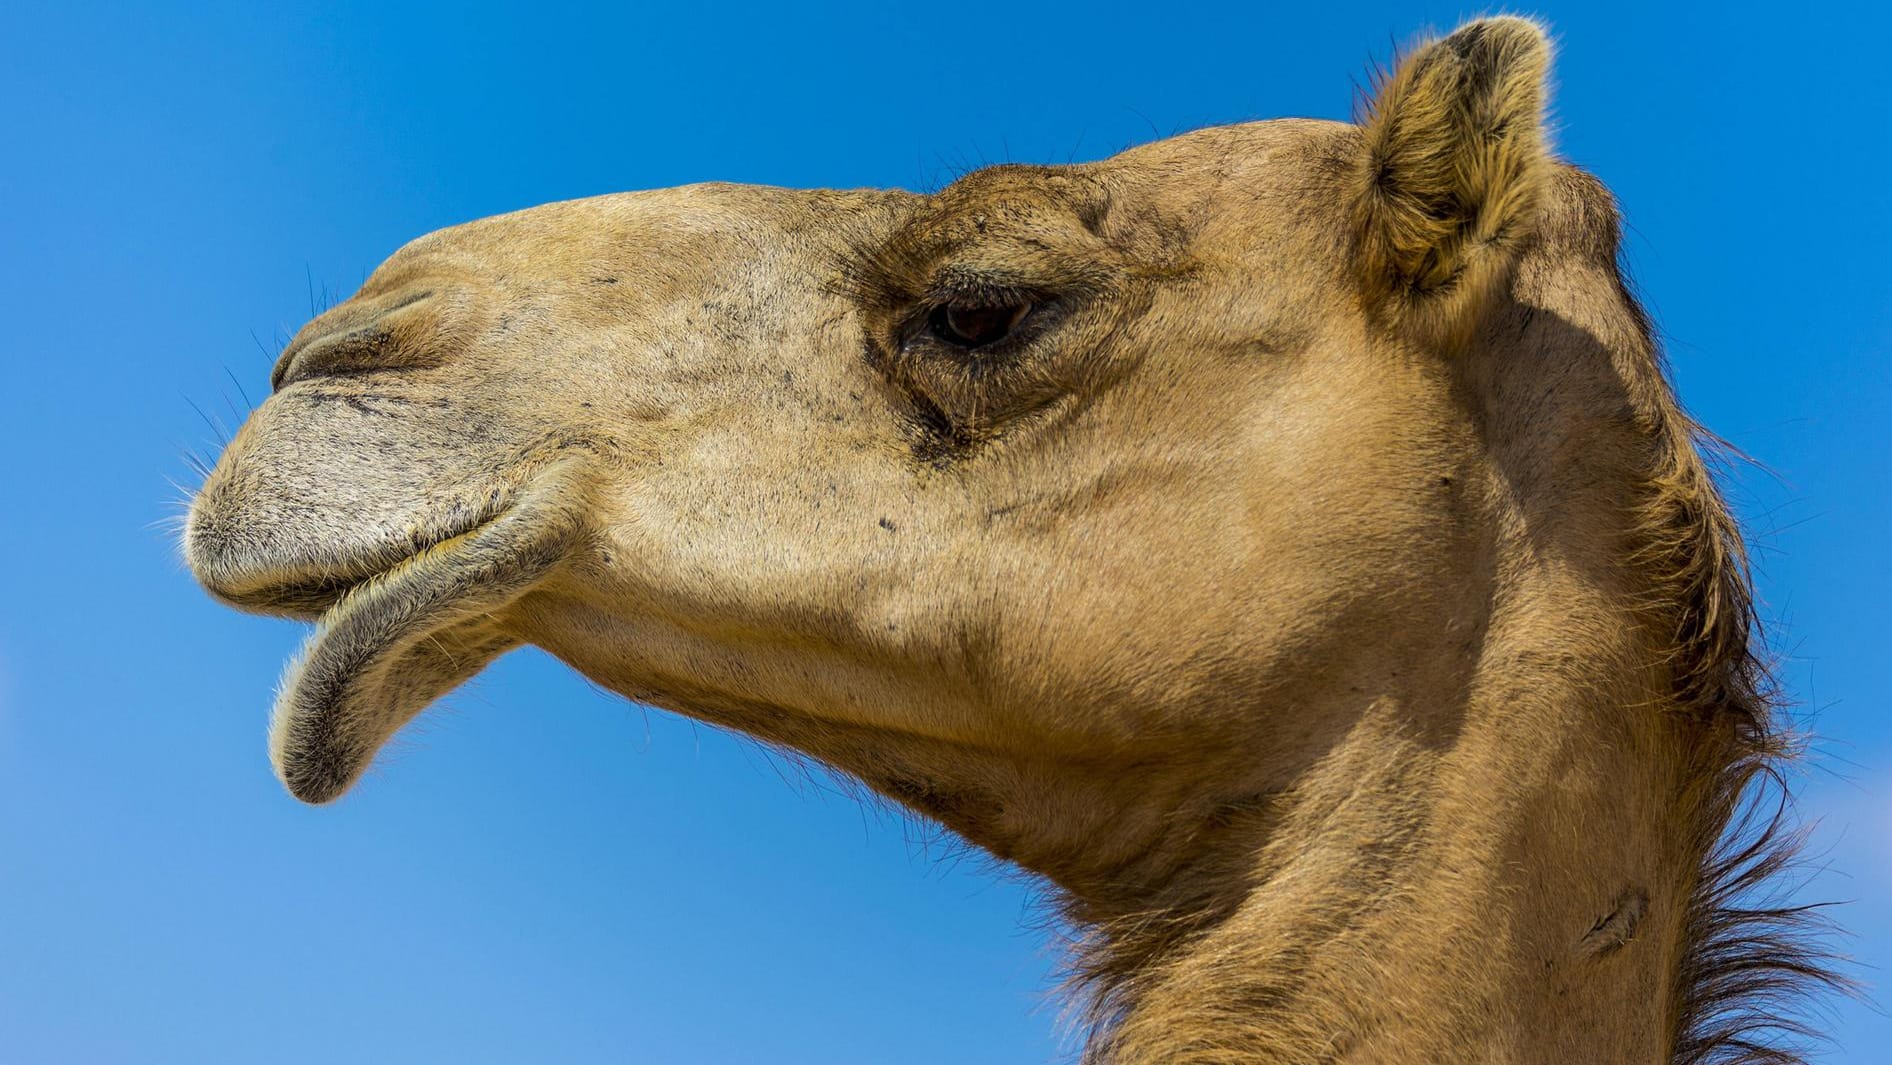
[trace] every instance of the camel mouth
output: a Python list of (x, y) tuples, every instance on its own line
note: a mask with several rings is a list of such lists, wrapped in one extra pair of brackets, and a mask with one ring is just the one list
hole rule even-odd
[(386, 570), (379, 567), (365, 568), (359, 575), (310, 577), (306, 579), (282, 581), (234, 593), (213, 589), (212, 593), (219, 601), (252, 613), (284, 617), (307, 622), (316, 622), (352, 590)]
[(498, 507), (493, 514), (454, 524), (430, 534), (414, 536), (408, 551), (388, 561), (378, 558), (363, 558), (344, 575), (319, 575), (274, 586), (266, 592), (276, 610), (286, 613), (292, 609), (305, 614), (304, 619), (323, 627), (356, 592), (372, 584), (400, 579), (404, 571), (422, 565), (426, 556), (455, 550), (501, 519), (506, 509)]
[(193, 519), (184, 552), (198, 582), (220, 602), (253, 613), (317, 622), (357, 588), (392, 571), (441, 544), (466, 536), (499, 519), (510, 505), (507, 493), (493, 491), (476, 506), (453, 506), (427, 529), (410, 529), (402, 539), (345, 553), (292, 552), (284, 559), (278, 551), (260, 551), (231, 543), (217, 534), (220, 530)]
[(546, 578), (574, 551), (581, 526), (572, 497), (555, 479), (529, 487), (516, 504), (458, 534), (437, 541), (341, 592), (317, 620), (315, 630), (285, 669), (272, 714), (269, 755), (279, 777), (291, 793), (307, 803), (325, 803), (343, 795), (397, 729), (521, 640), (507, 632), (499, 614)]

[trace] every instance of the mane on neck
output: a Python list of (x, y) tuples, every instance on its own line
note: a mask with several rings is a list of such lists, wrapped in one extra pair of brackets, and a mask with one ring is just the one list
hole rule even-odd
[[(1738, 455), (1687, 415), (1668, 392), (1664, 375), (1660, 462), (1647, 478), (1642, 523), (1645, 547), (1638, 561), (1659, 593), (1657, 604), (1673, 629), (1674, 710), (1700, 739), (1689, 773), (1696, 790), (1702, 860), (1686, 914), (1685, 949), (1673, 987), (1678, 1019), (1673, 1058), (1675, 1065), (1796, 1065), (1817, 1034), (1804, 1017), (1814, 995), (1824, 990), (1849, 991), (1852, 983), (1835, 968), (1839, 959), (1823, 943), (1835, 931), (1821, 904), (1790, 903), (1782, 876), (1794, 867), (1806, 834), (1792, 818), (1786, 775), (1802, 744), (1787, 720), (1783, 698), (1767, 660), (1742, 533), (1717, 484), (1713, 468)], [(1639, 304), (1625, 288), (1624, 299), (1651, 333)]]

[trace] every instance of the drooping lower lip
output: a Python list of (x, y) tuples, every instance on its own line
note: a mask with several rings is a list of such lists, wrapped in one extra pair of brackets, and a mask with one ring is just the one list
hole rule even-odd
[(346, 790), (393, 732), (514, 642), (496, 629), (495, 615), (550, 575), (577, 545), (583, 520), (575, 498), (556, 469), (523, 492), (516, 504), (474, 528), (436, 543), (346, 591), (320, 618), (315, 631), (283, 674), (271, 725), (271, 758), (281, 778), (295, 796), (311, 802), (328, 802)]

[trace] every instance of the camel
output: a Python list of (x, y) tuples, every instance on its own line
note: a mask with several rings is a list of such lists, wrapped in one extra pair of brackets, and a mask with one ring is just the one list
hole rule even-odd
[(1646, 318), (1618, 270), (1618, 211), (1598, 180), (1552, 156), (1543, 126), (1550, 45), (1537, 23), (1503, 16), (1421, 43), (1377, 79), (1355, 123), (1288, 119), (1200, 129), (1082, 165), (983, 168), (932, 194), (700, 185), (563, 202), (452, 227), (409, 243), (282, 351), (272, 385), (195, 496), (184, 537), (192, 573), (221, 602), (316, 623), (277, 694), (268, 750), (287, 790), (311, 804), (337, 799), (402, 725), (510, 648), (536, 644), (607, 688), (821, 762), (1048, 884), (1073, 932), (1072, 991), (1086, 1007), (1085, 1060), (1102, 1063), (1791, 1061), (1796, 1020), (1769, 1005), (1827, 978), (1798, 911), (1742, 902), (1785, 861), (1787, 832), (1741, 813), (1793, 747), (1760, 660), (1741, 535), (1716, 489), (1711, 445), (1674, 399)]

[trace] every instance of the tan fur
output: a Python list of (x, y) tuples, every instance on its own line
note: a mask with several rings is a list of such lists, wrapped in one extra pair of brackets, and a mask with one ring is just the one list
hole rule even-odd
[[(193, 505), (185, 546), (202, 583), (237, 606), (319, 620), (278, 699), (271, 755), (292, 792), (317, 803), (341, 796), (395, 730), (501, 652), (533, 642), (615, 690), (817, 758), (1053, 884), (1078, 940), (1072, 967), (1099, 1063), (1740, 1061), (1774, 1023), (1752, 1001), (1822, 974), (1797, 945), (1799, 915), (1740, 911), (1740, 892), (1779, 864), (1769, 837), (1723, 845), (1741, 798), (1784, 751), (1756, 659), (1740, 542), (1618, 269), (1615, 207), (1595, 179), (1548, 158), (1541, 125), (1547, 45), (1533, 24), (1501, 18), (1419, 49), (1386, 81), (1364, 127), (1295, 120), (1202, 130), (1079, 167), (994, 167), (931, 196), (707, 185), (555, 204), (433, 233), (398, 252), (351, 300), (308, 325), (281, 358), (277, 390), (234, 439)], [(1018, 321), (1008, 339), (971, 351), (939, 332), (946, 312)]]

